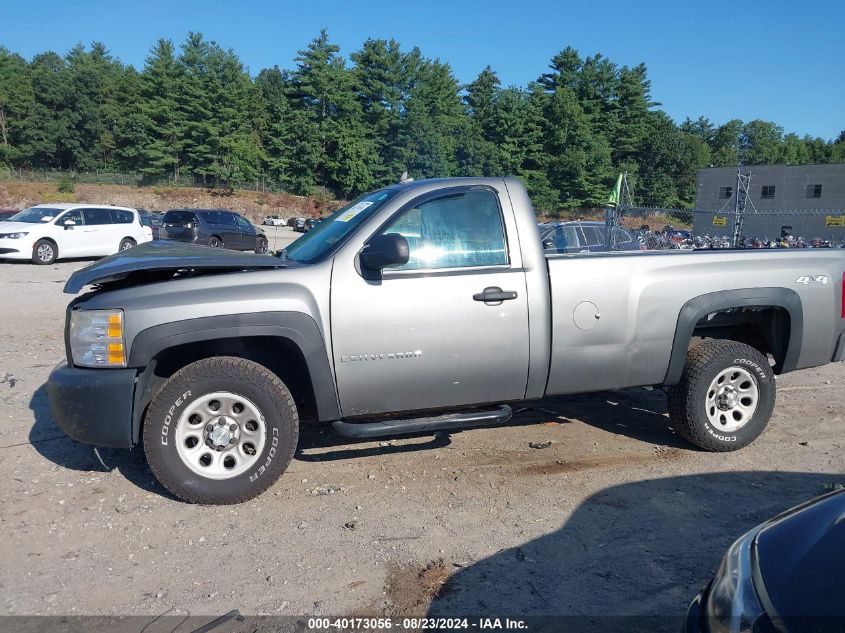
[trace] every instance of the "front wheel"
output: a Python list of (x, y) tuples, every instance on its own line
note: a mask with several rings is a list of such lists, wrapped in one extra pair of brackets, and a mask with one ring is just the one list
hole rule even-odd
[(268, 240), (263, 236), (258, 236), (256, 240), (255, 253), (258, 254), (266, 254), (268, 250)]
[(208, 241), (208, 245), (217, 248), (222, 248), (224, 245), (222, 239), (217, 236), (211, 236)]
[(728, 340), (713, 340), (704, 342), (689, 351), (680, 382), (669, 389), (668, 398), (670, 418), (676, 431), (690, 442), (708, 451), (721, 452), (733, 451), (748, 445), (762, 433), (768, 423), (775, 404), (776, 390), (774, 376), (767, 357), (748, 345)]
[(292, 459), (298, 438), (298, 415), (290, 392), (277, 376), (260, 364), (241, 358), (220, 356), (197, 361), (176, 372), (165, 384), (152, 401), (145, 417), (143, 436), (145, 453), (151, 470), (161, 484), (174, 495), (188, 502), (208, 504), (230, 504), (244, 502), (260, 494), (274, 483), (286, 469)]
[(48, 265), (54, 263), (57, 257), (57, 251), (56, 246), (52, 241), (45, 239), (41, 239), (36, 242), (33, 247), (32, 262), (37, 265)]
[(119, 251), (124, 251), (129, 249), (136, 245), (136, 240), (127, 237), (122, 239), (119, 245)]

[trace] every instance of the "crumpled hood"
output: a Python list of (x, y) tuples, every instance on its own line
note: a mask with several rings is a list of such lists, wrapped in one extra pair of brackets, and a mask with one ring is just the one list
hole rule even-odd
[(292, 263), (271, 255), (262, 255), (171, 241), (162, 240), (144, 243), (100, 260), (73, 273), (65, 284), (64, 292), (76, 294), (85, 286), (91, 284), (103, 285), (108, 284), (130, 285), (162, 280), (171, 276), (215, 273), (289, 267)]

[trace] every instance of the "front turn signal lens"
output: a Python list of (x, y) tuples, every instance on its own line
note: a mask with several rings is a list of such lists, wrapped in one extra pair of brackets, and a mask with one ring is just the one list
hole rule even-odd
[(69, 339), (73, 365), (88, 367), (126, 367), (126, 362), (123, 310), (74, 310), (70, 316)]

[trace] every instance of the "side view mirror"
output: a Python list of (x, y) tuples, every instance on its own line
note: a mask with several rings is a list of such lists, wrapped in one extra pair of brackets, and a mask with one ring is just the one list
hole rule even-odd
[(555, 244), (553, 240), (547, 240), (543, 241), (543, 248), (546, 249), (553, 249), (555, 248)]
[(76, 225), (75, 221), (71, 219), (65, 219), (63, 223), (65, 230), (71, 229), (72, 227)]
[(409, 261), (409, 246), (405, 237), (396, 233), (389, 233), (374, 237), (365, 245), (360, 254), (360, 260), (362, 267), (372, 271), (380, 271), (385, 267), (403, 265)]

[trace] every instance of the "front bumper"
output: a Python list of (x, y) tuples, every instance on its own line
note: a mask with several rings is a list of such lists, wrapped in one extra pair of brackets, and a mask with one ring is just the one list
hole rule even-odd
[(32, 256), (32, 241), (24, 238), (18, 239), (13, 239), (5, 238), (0, 240), (0, 259), (30, 260)]
[(55, 368), (49, 377), (47, 387), (50, 406), (53, 416), (61, 430), (73, 439), (88, 444), (107, 447), (128, 448), (132, 446), (132, 413), (136, 371), (132, 369), (89, 369), (70, 367), (64, 362)]
[(201, 235), (173, 235), (168, 233), (164, 230), (160, 230), (158, 239), (185, 243), (202, 244), (206, 243)]

